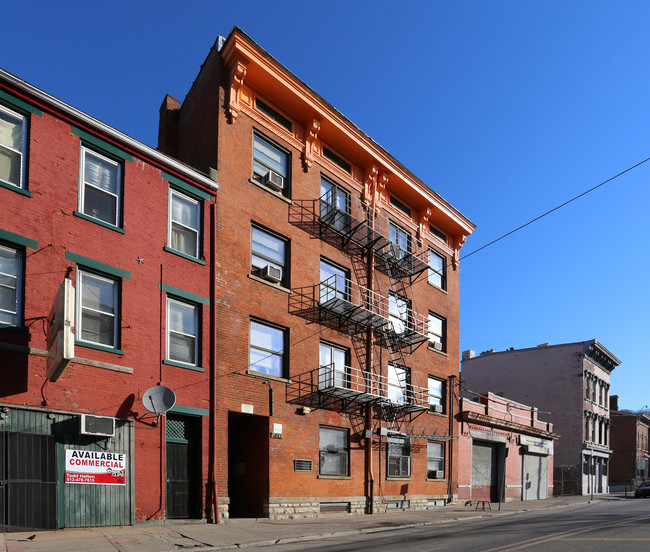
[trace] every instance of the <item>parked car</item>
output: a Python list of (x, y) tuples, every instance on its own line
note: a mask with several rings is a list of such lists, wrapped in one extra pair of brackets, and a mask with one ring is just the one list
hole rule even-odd
[(635, 492), (635, 498), (643, 498), (650, 497), (650, 481), (644, 481), (636, 487)]

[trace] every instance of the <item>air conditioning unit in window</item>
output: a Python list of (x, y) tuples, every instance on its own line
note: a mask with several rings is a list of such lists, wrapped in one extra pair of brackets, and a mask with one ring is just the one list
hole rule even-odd
[(433, 342), (432, 341), (433, 348), (437, 350), (442, 351), (442, 343), (437, 341)]
[(261, 272), (261, 277), (269, 281), (276, 283), (280, 283), (282, 280), (282, 269), (278, 267), (271, 265), (266, 265)]
[(443, 410), (442, 405), (438, 404), (433, 404), (429, 405), (430, 412), (441, 413), (442, 413)]
[(263, 177), (263, 183), (273, 189), (278, 191), (284, 189), (284, 177), (281, 175), (271, 170)]
[(85, 435), (108, 437), (114, 437), (115, 433), (115, 418), (102, 416), (97, 416), (85, 414), (81, 414), (80, 421), (80, 434)]
[(429, 470), (428, 473), (428, 478), (431, 479), (444, 479), (445, 475), (443, 470)]
[(401, 248), (396, 244), (394, 243), (390, 243), (389, 246), (388, 253), (390, 257), (397, 259), (401, 259), (403, 255)]

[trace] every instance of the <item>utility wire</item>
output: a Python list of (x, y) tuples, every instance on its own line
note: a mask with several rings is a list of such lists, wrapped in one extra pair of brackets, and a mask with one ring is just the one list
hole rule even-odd
[(496, 243), (522, 229), (584, 196), (627, 173), (637, 168), (650, 160), (650, 157), (649, 157), (622, 171), (608, 179), (578, 195), (542, 214), (520, 226), (495, 239), (479, 248), (459, 258), (459, 260), (463, 260)]

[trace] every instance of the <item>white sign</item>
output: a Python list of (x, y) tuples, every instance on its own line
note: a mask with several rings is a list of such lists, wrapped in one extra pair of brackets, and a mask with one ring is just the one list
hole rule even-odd
[(126, 485), (126, 465), (127, 459), (126, 454), (109, 452), (67, 449), (65, 463), (65, 483), (113, 485)]

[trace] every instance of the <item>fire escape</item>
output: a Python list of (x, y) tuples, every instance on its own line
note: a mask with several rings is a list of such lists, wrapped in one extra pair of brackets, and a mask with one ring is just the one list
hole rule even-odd
[[(399, 431), (402, 424), (428, 409), (428, 389), (419, 386), (410, 364), (410, 355), (429, 339), (428, 318), (415, 312), (408, 297), (409, 288), (428, 267), (425, 257), (427, 249), (420, 246), (417, 254), (413, 237), (401, 242), (392, 232), (387, 216), (373, 212), (367, 205), (349, 195), (342, 199), (329, 191), (317, 200), (294, 201), (291, 215), (293, 222), (346, 252), (353, 261), (365, 266), (372, 259), (376, 269), (387, 275), (390, 286), (389, 295), (383, 295), (338, 273), (314, 285), (291, 290), (290, 310), (316, 323), (328, 326), (350, 336), (362, 369), (332, 364), (318, 367), (297, 379), (298, 395), (310, 395), (321, 404), (325, 398), (340, 400), (344, 406), (373, 404), (389, 431)], [(364, 354), (369, 346), (374, 347), (373, 366), (364, 361)]]

